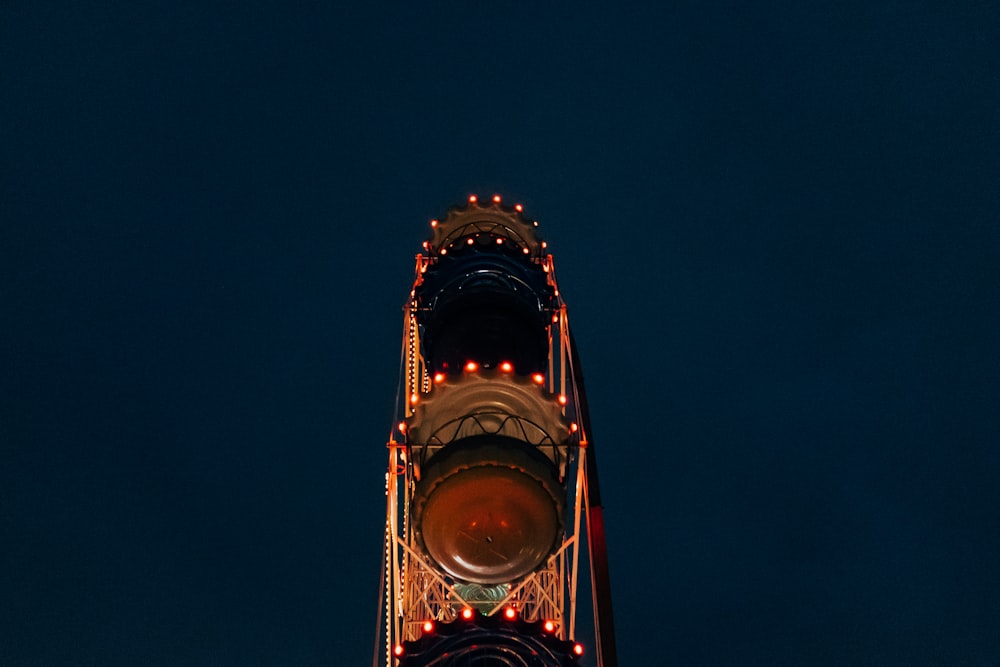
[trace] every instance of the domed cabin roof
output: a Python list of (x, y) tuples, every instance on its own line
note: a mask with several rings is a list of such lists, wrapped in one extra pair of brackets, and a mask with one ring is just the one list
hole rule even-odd
[(520, 204), (509, 206), (502, 203), (498, 195), (483, 203), (473, 194), (464, 206), (450, 208), (445, 218), (431, 221), (433, 233), (425, 249), (432, 256), (445, 255), (458, 244), (472, 239), (488, 237), (514, 246), (527, 257), (533, 259), (542, 257), (547, 244), (538, 237), (537, 230), (538, 223), (525, 218)]
[(483, 434), (500, 435), (517, 439), (535, 446), (550, 444), (563, 445), (569, 439), (570, 424), (564, 415), (558, 397), (545, 391), (538, 381), (542, 376), (525, 377), (500, 369), (476, 369), (456, 375), (441, 374), (435, 378), (432, 391), (421, 396), (413, 406), (413, 415), (407, 419), (407, 431), (412, 444), (444, 445), (462, 438)]

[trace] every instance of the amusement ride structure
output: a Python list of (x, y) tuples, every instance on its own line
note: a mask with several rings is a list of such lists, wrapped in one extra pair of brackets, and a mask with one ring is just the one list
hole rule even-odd
[[(521, 205), (506, 206), (498, 195), (483, 203), (471, 195), (467, 204), (430, 223), (432, 235), (416, 258), (415, 278), (404, 312), (398, 418), (388, 442), (387, 499), (383, 582), (373, 667), (384, 661), (387, 667), (548, 667), (579, 665), (587, 652), (599, 667), (617, 667), (602, 508), (583, 377), (548, 246), (537, 234), (538, 223), (525, 217)], [(589, 648), (577, 639), (583, 628), (595, 644)], [(592, 620), (583, 618), (582, 608), (592, 610)], [(581, 608), (581, 593), (590, 598)]]

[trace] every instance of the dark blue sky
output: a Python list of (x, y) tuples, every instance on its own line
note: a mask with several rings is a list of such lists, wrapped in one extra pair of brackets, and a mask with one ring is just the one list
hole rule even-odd
[(994, 3), (672, 3), (668, 6), (538, 8), (531, 4), (335, 7), (330, 3), (64, 3), (0, 1), (0, 351), (0, 665), (366, 665), (371, 660), (384, 510), (383, 471), (397, 377), (401, 311), (427, 221), (472, 192), (522, 201), (551, 245), (585, 366), (601, 470), (622, 664), (996, 665), (1000, 659), (1000, 351), (997, 340), (1000, 245), (1000, 13)]

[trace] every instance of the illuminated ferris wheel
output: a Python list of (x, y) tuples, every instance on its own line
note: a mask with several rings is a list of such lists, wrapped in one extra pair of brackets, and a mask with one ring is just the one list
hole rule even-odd
[[(398, 418), (388, 442), (386, 526), (382, 600), (373, 666), (383, 661), (389, 667), (550, 667), (579, 664), (584, 653), (592, 650), (600, 667), (617, 667), (602, 510), (582, 372), (547, 244), (537, 236), (538, 223), (525, 218), (521, 205), (506, 206), (498, 195), (483, 203), (472, 195), (466, 204), (431, 222), (432, 235), (416, 258), (415, 281), (405, 307)], [(590, 618), (578, 614), (580, 595), (589, 597)], [(592, 648), (577, 639), (583, 628), (595, 638)]]

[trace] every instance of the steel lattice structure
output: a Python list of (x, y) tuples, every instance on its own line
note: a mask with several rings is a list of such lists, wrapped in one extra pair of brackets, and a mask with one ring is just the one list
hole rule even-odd
[(505, 206), (498, 195), (485, 203), (472, 196), (466, 205), (450, 209), (445, 219), (431, 221), (432, 235), (416, 258), (415, 278), (404, 316), (398, 422), (389, 438), (382, 608), (373, 665), (406, 667), (478, 665), (482, 667), (545, 667), (576, 664), (585, 649), (578, 641), (580, 591), (591, 593), (597, 665), (617, 667), (599, 486), (583, 380), (551, 254), (520, 206)]

